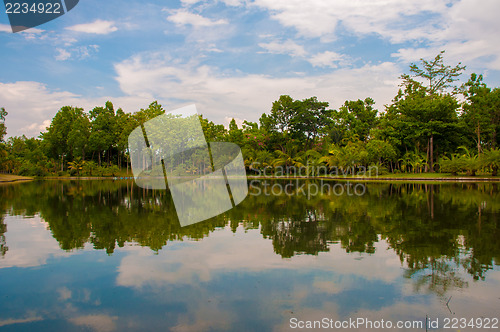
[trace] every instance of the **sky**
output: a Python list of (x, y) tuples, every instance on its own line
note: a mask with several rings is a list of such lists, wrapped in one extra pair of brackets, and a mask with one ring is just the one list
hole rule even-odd
[(82, 107), (87, 111), (108, 101), (128, 112), (135, 112), (157, 100), (168, 111), (194, 103), (199, 113), (216, 123), (227, 125), (231, 119), (257, 121), (262, 114), (270, 111), (273, 102), (285, 93), (298, 100), (315, 96), (322, 101), (329, 101), (331, 109), (337, 109), (347, 100), (373, 98), (378, 111), (383, 111), (397, 93), (400, 74), (409, 73), (409, 65), (422, 59), (433, 59), (441, 50), (445, 50), (445, 63), (453, 66), (460, 62), (467, 67), (460, 79), (464, 82), (474, 73), (482, 74), (489, 87), (500, 87), (500, 21), (497, 16), (500, 11), (500, 0), (379, 0), (227, 0), (205, 1), (189, 0), (171, 1), (141, 0), (81, 0), (75, 8), (59, 18), (23, 32), (12, 33), (5, 8), (0, 5), (0, 106), (7, 110), (6, 124), (9, 136), (35, 137), (49, 125), (52, 118), (63, 105)]

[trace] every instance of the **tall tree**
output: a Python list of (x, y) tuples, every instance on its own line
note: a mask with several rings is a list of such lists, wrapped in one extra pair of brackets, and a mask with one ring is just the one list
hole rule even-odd
[(279, 99), (273, 102), (269, 118), (273, 128), (274, 129), (282, 133), (287, 133), (291, 128), (292, 123), (292, 118), (296, 115), (298, 106), (296, 101), (288, 95), (281, 95)]
[[(444, 51), (441, 51), (434, 59), (430, 61), (421, 58), (421, 67), (413, 63), (409, 66), (411, 74), (404, 74), (400, 77), (403, 80), (404, 94), (400, 91), (395, 100), (395, 105), (400, 101), (410, 107), (406, 109), (400, 109), (403, 113), (407, 113), (419, 126), (421, 130), (420, 134), (427, 136), (427, 144), (428, 166), (430, 171), (434, 172), (434, 139), (435, 135), (443, 132), (448, 123), (456, 118), (456, 111), (458, 104), (454, 96), (457, 89), (453, 84), (461, 74), (461, 72), (466, 68), (459, 63), (454, 67), (444, 64), (443, 57)], [(453, 88), (453, 92), (449, 92), (449, 88)]]
[(73, 158), (75, 157), (79, 157), (85, 160), (85, 154), (88, 148), (88, 144), (90, 133), (90, 122), (86, 113), (83, 112), (83, 109), (77, 109), (73, 123), (71, 124), (70, 131), (68, 134), (68, 144)]
[[(4, 107), (0, 108), (0, 170), (4, 169), (4, 164), (8, 156), (8, 154), (5, 145), (1, 142), (3, 142), (3, 139), (7, 132), (6, 127), (4, 123), (5, 122), (5, 118), (8, 114), (5, 109)], [(1, 242), (1, 238), (0, 236), (0, 240)]]
[(70, 142), (69, 137), (71, 131), (74, 125), (83, 114), (83, 109), (71, 106), (63, 106), (56, 114), (46, 132), (41, 135), (42, 139), (47, 142), (48, 155), (59, 159), (61, 163), (61, 170), (64, 170), (64, 158), (72, 158), (73, 147), (68, 143)]
[[(337, 133), (340, 135), (341, 139), (352, 140), (358, 139), (362, 141), (367, 141), (371, 130), (377, 125), (378, 121), (377, 115), (378, 111), (372, 107), (375, 103), (373, 99), (368, 97), (364, 101), (359, 99), (356, 101), (345, 101), (338, 111), (334, 111), (333, 116), (334, 122), (333, 127), (334, 125), (333, 132), (331, 129), (330, 134)], [(338, 139), (333, 141), (339, 141)]]
[(3, 140), (4, 135), (5, 136), (7, 132), (6, 133), (5, 119), (8, 114), (4, 107), (1, 107), (0, 110), (0, 142), (4, 141)]
[[(468, 81), (462, 85), (462, 92), (467, 100), (463, 105), (463, 112), (461, 117), (468, 132), (472, 134), (476, 144), (478, 156), (481, 152), (481, 145), (485, 134), (487, 140), (495, 130), (494, 103), (493, 94), (483, 81), (483, 76), (473, 73)], [(494, 141), (489, 143), (494, 146)]]
[(294, 134), (300, 138), (305, 135), (305, 143), (304, 145), (306, 150), (311, 148), (312, 144), (319, 135), (323, 133), (325, 128), (330, 124), (332, 111), (327, 109), (330, 103), (318, 101), (317, 97), (308, 98), (301, 101), (296, 101), (296, 111), (291, 120), (292, 129)]
[(101, 157), (104, 152), (107, 158), (107, 162), (109, 165), (111, 150), (117, 139), (116, 128), (116, 120), (114, 108), (112, 103), (108, 101), (105, 105), (105, 107), (96, 107), (90, 111), (91, 127), (91, 132), (89, 138), (89, 145), (94, 151), (98, 153), (98, 157), (99, 165), (101, 165)]

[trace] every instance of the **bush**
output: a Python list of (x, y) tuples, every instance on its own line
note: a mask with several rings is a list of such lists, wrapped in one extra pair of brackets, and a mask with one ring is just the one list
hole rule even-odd
[(485, 151), (483, 155), (481, 156), (480, 161), (482, 167), (487, 167), (491, 170), (492, 176), (497, 176), (498, 172), (498, 170), (500, 167), (500, 150), (498, 149), (490, 149), (492, 150)]
[(457, 155), (458, 154), (454, 154), (450, 156), (452, 157), (451, 158), (446, 156), (441, 160), (440, 165), (440, 171), (444, 173), (451, 173), (451, 174), (456, 176), (461, 171), (465, 169), (465, 165), (464, 161), (461, 156)]
[(38, 165), (34, 165), (28, 162), (26, 162), (22, 164), (20, 169), (19, 170), (18, 174), (24, 176), (32, 176), (41, 177), (46, 175), (47, 173), (45, 169), (42, 166)]

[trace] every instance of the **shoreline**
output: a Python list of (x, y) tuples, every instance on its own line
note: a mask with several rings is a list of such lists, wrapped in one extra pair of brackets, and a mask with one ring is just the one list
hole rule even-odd
[(25, 182), (34, 180), (34, 178), (32, 177), (21, 176), (8, 174), (0, 174), (0, 184), (5, 183)]
[[(305, 176), (254, 176), (250, 175), (246, 177), (249, 180), (262, 180), (266, 179), (273, 180), (317, 180), (340, 181), (367, 182), (470, 182), (500, 182), (500, 177), (487, 177), (455, 176), (457, 177), (439, 175), (435, 177), (431, 176), (399, 177), (398, 176), (360, 177), (328, 176), (311, 177)], [(98, 180), (111, 180), (115, 181), (122, 180), (134, 180), (133, 176), (99, 177), (86, 176), (78, 177), (65, 177), (51, 176), (35, 178), (33, 177), (0, 174), (0, 183), (8, 183), (25, 182), (37, 180), (81, 180), (85, 181)]]

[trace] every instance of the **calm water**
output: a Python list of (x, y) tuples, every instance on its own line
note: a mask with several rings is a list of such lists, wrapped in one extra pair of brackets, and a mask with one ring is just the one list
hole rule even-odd
[[(70, 182), (44, 181), (0, 186), (0, 331), (290, 331), (292, 322), (330, 319), (337, 321), (360, 318), (386, 321), (439, 319), (439, 331), (480, 331), (476, 328), (442, 328), (446, 318), (500, 318), (500, 184), (369, 184), (356, 187), (340, 183), (333, 191), (320, 193), (300, 186), (313, 182), (291, 182), (285, 195), (279, 188), (252, 183), (251, 194), (236, 208), (221, 216), (184, 228), (179, 227), (171, 199), (167, 192), (143, 190), (126, 181), (93, 181)], [(290, 182), (275, 182), (282, 187)]]

